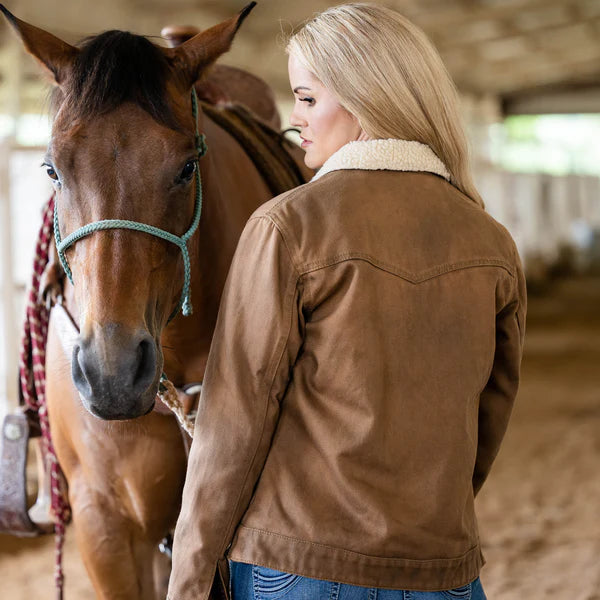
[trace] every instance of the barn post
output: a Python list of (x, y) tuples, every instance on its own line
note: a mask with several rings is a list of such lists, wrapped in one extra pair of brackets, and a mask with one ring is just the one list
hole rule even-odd
[(11, 132), (0, 144), (0, 263), (2, 276), (0, 286), (2, 329), (2, 346), (1, 355), (3, 360), (0, 399), (0, 419), (18, 405), (18, 389), (17, 385), (18, 367), (18, 336), (17, 315), (15, 315), (15, 281), (13, 265), (13, 247), (11, 203), (11, 181), (10, 162), (11, 154), (16, 142), (17, 120), (20, 114), (22, 67), (21, 63), (22, 55), (21, 45), (14, 35), (7, 40), (8, 67), (4, 72), (5, 79), (3, 83), (7, 91), (6, 102), (3, 112), (11, 119)]

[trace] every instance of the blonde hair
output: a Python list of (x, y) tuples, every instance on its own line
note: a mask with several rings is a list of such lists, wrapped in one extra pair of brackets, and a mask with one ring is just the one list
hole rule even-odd
[(393, 138), (418, 141), (429, 146), (446, 166), (451, 175), (451, 183), (483, 208), (483, 202), (474, 185), (470, 171), (468, 147), (459, 110), (458, 94), (450, 76), (434, 46), (420, 29), (394, 10), (379, 5), (366, 3), (351, 3), (330, 8), (307, 22), (287, 40), (286, 53), (293, 55), (337, 97), (341, 105), (357, 118), (362, 128), (369, 137), (379, 139)]

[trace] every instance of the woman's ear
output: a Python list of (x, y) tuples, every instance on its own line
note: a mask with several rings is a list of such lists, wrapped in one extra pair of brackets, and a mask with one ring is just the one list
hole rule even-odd
[(359, 118), (352, 113), (346, 109), (351, 118), (354, 122), (357, 128), (357, 133), (354, 141), (366, 141), (371, 139), (369, 135), (365, 132), (360, 122)]
[(371, 139), (369, 135), (361, 128), (360, 131), (360, 133), (356, 141), (366, 141)]

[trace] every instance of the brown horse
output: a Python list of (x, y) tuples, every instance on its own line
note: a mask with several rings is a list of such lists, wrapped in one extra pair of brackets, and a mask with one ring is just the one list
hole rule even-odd
[(122, 32), (106, 32), (76, 48), (4, 12), (30, 52), (42, 63), (56, 84), (52, 136), (44, 162), (56, 189), (57, 214), (62, 237), (89, 223), (109, 218), (135, 221), (180, 235), (190, 228), (195, 208), (195, 171), (199, 169), (204, 200), (199, 229), (188, 243), (191, 260), (193, 315), (167, 320), (180, 299), (184, 275), (180, 250), (173, 244), (142, 231), (112, 229), (85, 236), (65, 251), (75, 285), (65, 284), (64, 299), (81, 331), (69, 354), (52, 315), (47, 344), (47, 397), (53, 439), (59, 461), (66, 477), (78, 546), (99, 599), (150, 600), (159, 596), (151, 569), (158, 542), (176, 523), (187, 460), (176, 420), (153, 410), (162, 371), (176, 386), (202, 380), (224, 281), (242, 228), (252, 211), (272, 194), (242, 146), (200, 111), (197, 128), (207, 137), (208, 153), (198, 162), (190, 90), (215, 60), (226, 51), (254, 2), (235, 17), (201, 33), (175, 49), (161, 48), (138, 36)]

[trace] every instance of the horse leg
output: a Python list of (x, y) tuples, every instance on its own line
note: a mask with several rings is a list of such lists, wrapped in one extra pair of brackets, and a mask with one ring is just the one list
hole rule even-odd
[(157, 551), (157, 545), (147, 539), (143, 533), (127, 516), (122, 514), (122, 507), (115, 506), (114, 499), (98, 493), (85, 482), (75, 478), (70, 485), (70, 500), (73, 513), (73, 520), (78, 548), (99, 600), (159, 600), (156, 594), (153, 570), (154, 557)]
[(174, 418), (153, 413), (130, 422), (105, 422), (90, 415), (83, 407), (70, 378), (70, 357), (62, 347), (51, 320), (47, 346), (47, 398), (53, 440), (57, 456), (69, 485), (69, 495), (78, 547), (98, 598), (102, 600), (155, 600), (153, 565), (158, 543), (175, 524), (179, 508), (186, 466), (186, 458), (179, 429)]

